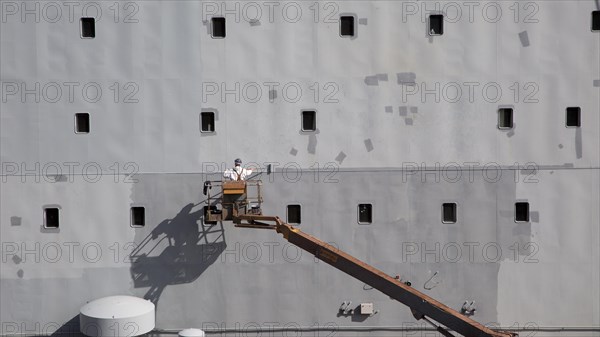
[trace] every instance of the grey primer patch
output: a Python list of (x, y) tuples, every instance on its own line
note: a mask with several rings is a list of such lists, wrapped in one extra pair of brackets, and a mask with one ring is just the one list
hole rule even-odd
[(53, 177), (54, 181), (57, 182), (66, 182), (67, 180), (67, 176), (65, 175), (57, 175)]
[(399, 107), (399, 115), (403, 117), (406, 117), (407, 116), (408, 108), (407, 106), (403, 106)]
[(293, 147), (290, 151), (290, 154), (294, 156), (296, 156), (298, 152), (298, 150), (294, 148)]
[(581, 128), (578, 128), (576, 129), (575, 140), (576, 156), (578, 159), (582, 158), (582, 137)]
[(16, 264), (18, 264), (22, 262), (22, 258), (20, 256), (14, 255), (12, 259), (12, 261)]
[(391, 106), (385, 106), (385, 112), (388, 113), (392, 113), (393, 111), (393, 107)]
[(377, 86), (378, 84), (378, 80), (377, 75), (372, 75), (374, 76), (369, 76), (365, 77), (364, 81), (366, 85), (371, 86)]
[(418, 107), (410, 107), (410, 112), (414, 114), (418, 113)]
[(519, 38), (521, 43), (523, 47), (527, 47), (530, 46), (530, 42), (529, 40), (527, 31), (524, 31), (519, 33)]
[(260, 26), (261, 24), (260, 20), (253, 19), (255, 20), (250, 20), (250, 23), (249, 21), (250, 26)]
[(310, 135), (309, 136), (309, 143), (308, 141), (307, 151), (311, 154), (315, 154), (316, 152), (317, 143), (317, 139), (316, 135), (312, 134)]
[(17, 275), (19, 278), (23, 278), (24, 274), (24, 271), (21, 269), (19, 269), (17, 273)]
[(539, 212), (537, 211), (531, 211), (530, 214), (530, 221), (532, 222), (539, 223)]
[(371, 139), (365, 139), (364, 142), (367, 152), (371, 152), (374, 149)]
[(269, 99), (270, 101), (274, 101), (277, 97), (277, 90), (276, 90), (272, 89), (274, 90), (269, 90)]
[(413, 119), (411, 118), (405, 118), (405, 124), (408, 125), (413, 125)]
[(515, 135), (516, 123), (513, 122), (513, 127), (510, 131), (506, 133), (507, 137), (511, 137)]
[(530, 169), (524, 168), (526, 169), (521, 169), (520, 172), (521, 175), (525, 175), (528, 176), (536, 174), (536, 169)]
[(386, 73), (382, 73), (380, 74), (376, 74), (378, 80), (381, 81), (388, 81), (388, 75)]
[(562, 149), (564, 147), (563, 144), (559, 144), (558, 147), (560, 149)]
[(593, 81), (593, 86), (596, 87), (600, 87), (600, 79), (596, 80)]
[(361, 25), (368, 25), (368, 19), (366, 18), (359, 18), (358, 23)]
[(340, 152), (336, 158), (335, 159), (339, 164), (343, 164), (342, 163), (346, 157), (346, 154), (342, 151), (340, 151)]
[(20, 226), (21, 224), (21, 217), (16, 216), (12, 216), (10, 219), (11, 226)]
[(411, 72), (406, 72), (408, 73), (397, 73), (397, 76), (398, 84), (403, 85), (409, 85), (414, 86), (416, 83), (416, 74)]

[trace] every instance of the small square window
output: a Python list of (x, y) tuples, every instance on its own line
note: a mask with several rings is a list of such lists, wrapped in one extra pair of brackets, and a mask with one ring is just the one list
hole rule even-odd
[(54, 207), (50, 208), (45, 208), (44, 211), (44, 227), (47, 228), (59, 228), (59, 209)]
[(144, 227), (145, 225), (145, 209), (146, 208), (137, 206), (135, 207), (131, 207), (131, 226), (134, 227)]
[(358, 207), (358, 223), (361, 224), (368, 224), (372, 223), (372, 204), (359, 204)]
[(443, 203), (442, 206), (442, 222), (445, 223), (456, 223), (457, 219), (457, 204), (455, 203)]
[(579, 107), (567, 107), (566, 110), (566, 126), (569, 127), (580, 127), (581, 125), (581, 108)]
[(224, 17), (215, 17), (211, 18), (211, 34), (213, 38), (225, 38), (226, 36), (226, 22)]
[(343, 37), (353, 37), (355, 34), (355, 20), (354, 16), (340, 16), (340, 35)]
[(312, 110), (305, 110), (303, 111), (302, 112), (302, 131), (315, 131), (316, 129), (316, 111)]
[(519, 202), (515, 203), (515, 222), (529, 222), (529, 203), (527, 202)]
[(498, 111), (498, 128), (503, 129), (509, 129), (513, 128), (513, 109), (511, 108), (500, 108)]
[(287, 222), (291, 224), (300, 224), (301, 222), (301, 205), (294, 204), (296, 205), (288, 205), (287, 208)]
[(433, 36), (438, 35), (443, 35), (443, 15), (439, 14), (433, 14), (429, 16), (429, 24), (428, 29), (429, 35)]
[(597, 10), (592, 12), (592, 21), (591, 30), (594, 31), (600, 31), (600, 10)]
[(215, 132), (215, 113), (211, 111), (204, 111), (206, 112), (201, 112), (200, 117), (201, 115), (201, 132)]
[(78, 133), (90, 133), (89, 114), (87, 113), (76, 113), (75, 116), (75, 132)]
[(81, 17), (80, 22), (81, 38), (95, 38), (95, 19), (92, 17)]

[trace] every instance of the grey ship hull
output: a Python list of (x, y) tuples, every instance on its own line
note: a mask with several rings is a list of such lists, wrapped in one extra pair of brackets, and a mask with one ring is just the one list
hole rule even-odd
[[(230, 224), (204, 225), (202, 217), (202, 181), (215, 178), (236, 157), (275, 169), (255, 176), (263, 181), (264, 213), (286, 217), (286, 205), (301, 204), (301, 229), (331, 243), (386, 272), (410, 281), (414, 287), (458, 310), (466, 300), (476, 302), (475, 320), (540, 336), (596, 336), (600, 326), (600, 151), (600, 42), (598, 32), (590, 32), (590, 12), (598, 9), (595, 1), (548, 1), (514, 2), (466, 3), (376, 1), (253, 3), (263, 11), (259, 20), (247, 3), (222, 2), (168, 1), (54, 3), (63, 12), (57, 19), (47, 2), (29, 2), (24, 15), (21, 3), (2, 1), (1, 58), (2, 93), (0, 146), (2, 167), (0, 234), (2, 245), (0, 321), (3, 335), (49, 335), (56, 331), (75, 334), (78, 309), (89, 300), (122, 293), (148, 298), (157, 304), (157, 334), (169, 335), (183, 328), (196, 327), (233, 336), (257, 335), (430, 336), (427, 326), (414, 320), (409, 309), (302, 252), (272, 232), (237, 229)], [(459, 8), (463, 16), (446, 24), (443, 36), (427, 36), (426, 13), (439, 11), (449, 17)], [(376, 316), (341, 315), (338, 310), (343, 301), (375, 303)], [(81, 39), (78, 23), (84, 9), (97, 18), (95, 39)], [(337, 18), (343, 13), (357, 16), (355, 38), (339, 37)], [(507, 106), (514, 108), (515, 128), (506, 131), (497, 129), (497, 109)], [(221, 14), (227, 18), (227, 38), (211, 39), (209, 17)], [(302, 109), (317, 110), (317, 132), (300, 131)], [(80, 112), (90, 113), (90, 134), (73, 133), (73, 115)], [(565, 108), (581, 106), (581, 128), (565, 128)], [(60, 208), (59, 229), (43, 228), (45, 206)], [(441, 222), (441, 203), (457, 203), (457, 222), (450, 224)], [(146, 207), (145, 228), (130, 227), (131, 206)], [(530, 203), (529, 222), (515, 222), (514, 206), (519, 200)], [(357, 205), (373, 204), (372, 224), (357, 223)], [(214, 132), (201, 132), (202, 112), (215, 112)], [(499, 6), (503, 14), (498, 18), (491, 15)], [(296, 19), (291, 12), (299, 7), (302, 14)]]

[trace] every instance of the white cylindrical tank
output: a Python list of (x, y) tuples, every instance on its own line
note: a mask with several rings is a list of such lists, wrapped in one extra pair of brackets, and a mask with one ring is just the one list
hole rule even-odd
[(83, 334), (93, 337), (125, 337), (142, 335), (153, 330), (155, 326), (155, 306), (151, 301), (136, 297), (130, 296), (109, 296), (89, 302), (80, 308), (80, 330)]
[(181, 330), (178, 334), (179, 337), (205, 337), (205, 334), (203, 330), (193, 328), (189, 328), (187, 329)]

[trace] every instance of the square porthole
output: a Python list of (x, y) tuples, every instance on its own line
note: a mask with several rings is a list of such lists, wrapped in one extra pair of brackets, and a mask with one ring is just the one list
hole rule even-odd
[(519, 202), (515, 203), (515, 222), (529, 222), (529, 203), (527, 202)]
[(225, 38), (226, 36), (226, 21), (224, 17), (215, 17), (211, 18), (211, 34), (212, 38)]
[(567, 107), (566, 110), (566, 126), (569, 127), (580, 127), (581, 125), (581, 108), (579, 107)]
[(432, 36), (443, 35), (443, 15), (441, 14), (433, 14), (429, 16), (428, 25), (428, 34)]
[(600, 31), (600, 10), (597, 10), (592, 12), (592, 17), (591, 30), (595, 32), (596, 32)]
[(457, 204), (455, 203), (443, 203), (442, 206), (442, 222), (445, 223), (456, 223), (457, 219)]
[(501, 129), (509, 129), (513, 128), (513, 109), (511, 108), (502, 108), (498, 109), (498, 128)]
[(75, 133), (81, 133), (86, 134), (90, 132), (89, 114), (87, 113), (76, 113), (75, 116)]
[(131, 207), (131, 227), (144, 227), (145, 225), (145, 207), (136, 206), (135, 207)]
[(80, 20), (80, 28), (81, 38), (95, 38), (95, 18), (91, 17), (82, 17)]
[(310, 132), (312, 131), (316, 131), (316, 111), (314, 110), (303, 110), (302, 113), (301, 117), (302, 121), (302, 126), (301, 130)]
[(206, 133), (210, 133), (215, 132), (215, 113), (211, 111), (202, 111), (200, 115), (201, 132)]
[(301, 205), (295, 204), (291, 205), (287, 205), (287, 222), (291, 224), (300, 224), (301, 222)]
[(340, 36), (345, 37), (354, 37), (355, 35), (355, 17), (350, 15), (345, 15), (347, 16), (340, 16)]
[(53, 207), (47, 207), (49, 208), (44, 208), (44, 227), (47, 228), (56, 229), (54, 228), (59, 228), (59, 208)]
[(371, 224), (372, 222), (372, 204), (359, 204), (358, 207), (358, 223), (361, 224)]

